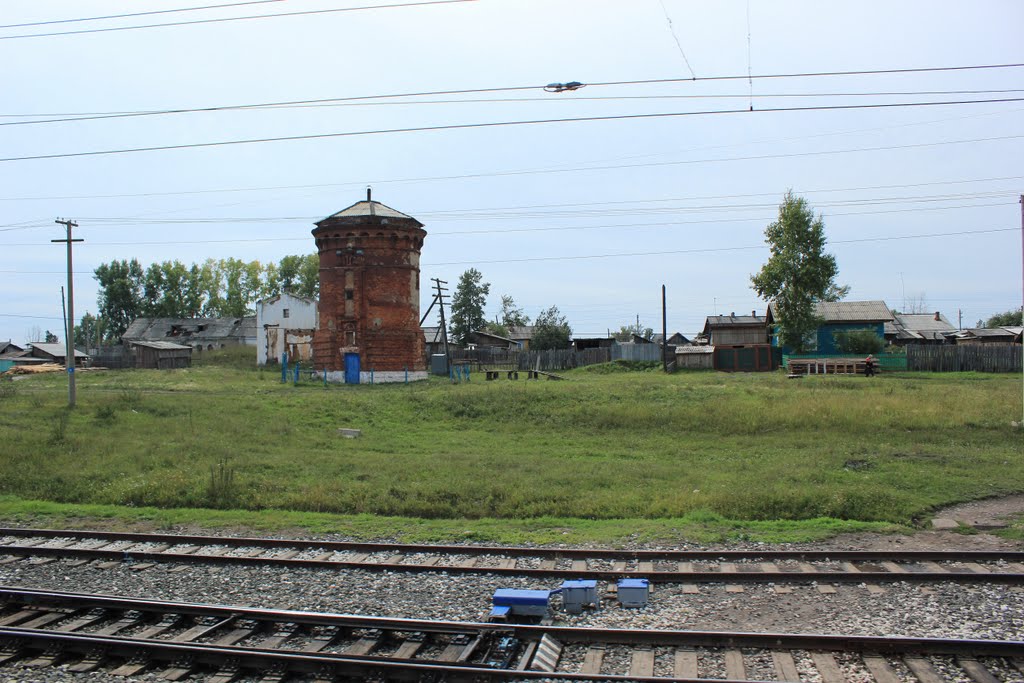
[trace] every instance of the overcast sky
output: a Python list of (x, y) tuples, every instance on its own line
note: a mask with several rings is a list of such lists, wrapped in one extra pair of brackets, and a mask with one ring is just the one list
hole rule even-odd
[[(60, 330), (65, 258), (57, 217), (77, 220), (75, 313), (97, 312), (94, 267), (115, 259), (202, 261), (208, 257), (268, 261), (315, 250), (311, 223), (362, 199), (371, 184), (374, 199), (419, 219), (427, 229), (421, 277), (455, 281), (472, 266), (491, 284), (490, 317), (508, 293), (532, 316), (554, 303), (567, 316), (576, 335), (603, 334), (636, 320), (660, 330), (661, 285), (668, 286), (668, 329), (693, 334), (711, 313), (765, 311), (748, 281), (768, 256), (762, 233), (789, 188), (820, 212), (850, 300), (884, 299), (891, 308), (938, 310), (965, 325), (1021, 305), (1021, 216), (1024, 67), (900, 73), (766, 78), (774, 75), (1006, 65), (1024, 62), (1024, 3), (1014, 1), (862, 3), (644, 0), (483, 0), (305, 13), (374, 4), (336, 0), (126, 2), (5, 0), (0, 31), (0, 279), (0, 338), (24, 341), (32, 328)], [(308, 104), (55, 122), (54, 118), (294, 102)], [(11, 25), (193, 7), (233, 3), (225, 8), (15, 27)], [(120, 150), (287, 137), (300, 139), (134, 152)], [(553, 120), (583, 120), (366, 134), (373, 131)], [(577, 81), (586, 87), (559, 93), (544, 92), (544, 84)], [(997, 102), (868, 108), (861, 105), (955, 102)], [(178, 25), (128, 30), (95, 30), (170, 23)], [(371, 99), (350, 99), (412, 93), (439, 94)], [(279, 15), (230, 21), (204, 20)]]

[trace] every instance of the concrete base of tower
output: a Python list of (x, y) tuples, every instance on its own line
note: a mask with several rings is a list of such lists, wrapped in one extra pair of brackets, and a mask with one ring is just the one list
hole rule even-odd
[[(428, 373), (424, 370), (416, 370), (400, 371), (360, 371), (360, 384), (389, 383), (402, 383), (428, 380)], [(340, 384), (345, 383), (345, 372), (327, 370), (326, 375), (327, 382)], [(321, 381), (324, 377), (324, 372), (320, 371), (315, 374)]]

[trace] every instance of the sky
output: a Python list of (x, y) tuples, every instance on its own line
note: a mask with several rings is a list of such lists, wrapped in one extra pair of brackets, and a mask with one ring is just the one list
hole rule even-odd
[[(636, 321), (661, 331), (661, 286), (666, 286), (668, 332), (696, 333), (710, 314), (765, 312), (749, 281), (769, 256), (763, 233), (788, 190), (805, 198), (822, 220), (850, 300), (884, 300), (891, 309), (937, 311), (965, 326), (1021, 305), (1024, 87), (1024, 2), (928, 2), (495, 0), (424, 2), (353, 0), (189, 0), (167, 1), (4, 0), (0, 44), (0, 336), (20, 343), (39, 330), (60, 332), (66, 256), (60, 219), (75, 220), (75, 313), (97, 312), (94, 268), (115, 259), (196, 262), (229, 257), (266, 262), (315, 251), (312, 223), (364, 198), (369, 185), (374, 199), (421, 220), (428, 233), (422, 253), (422, 283), (438, 277), (454, 286), (463, 271), (476, 267), (491, 286), (486, 313), (492, 318), (508, 294), (531, 316), (555, 304), (578, 336), (602, 335)], [(576, 81), (576, 89), (547, 88)]]

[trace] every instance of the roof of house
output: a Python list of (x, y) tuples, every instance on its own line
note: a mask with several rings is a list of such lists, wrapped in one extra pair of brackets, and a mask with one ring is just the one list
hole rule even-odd
[(14, 343), (10, 340), (0, 342), (0, 353), (7, 353), (13, 351), (23, 351), (25, 347), (23, 347)]
[(766, 324), (766, 317), (753, 315), (721, 315), (707, 316), (703, 332), (703, 334), (709, 334), (711, 329), (716, 328), (759, 327), (764, 327)]
[(517, 340), (499, 335), (483, 330), (476, 330), (470, 334), (485, 337), (501, 341), (509, 344), (518, 345), (519, 343)]
[(131, 342), (134, 346), (138, 346), (158, 350), (187, 350), (191, 351), (192, 347), (188, 345), (184, 345), (166, 341), (153, 341), (139, 340)]
[(255, 337), (255, 316), (247, 316), (240, 318), (136, 318), (122, 336), (123, 340), (131, 341), (142, 340), (191, 339), (221, 339)]
[[(31, 342), (30, 346), (34, 349), (37, 349), (51, 356), (62, 358), (66, 356), (66, 346), (62, 343)], [(88, 354), (74, 348), (74, 356), (77, 358), (89, 358)]]
[(414, 218), (398, 211), (392, 208), (375, 201), (364, 201), (358, 202), (317, 222), (319, 223), (332, 218), (349, 218), (371, 216), (411, 220), (422, 226), (420, 222)]
[(528, 326), (508, 326), (509, 339), (516, 341), (531, 340), (534, 334), (535, 327), (527, 325)]
[(265, 305), (275, 303), (283, 298), (288, 298), (300, 301), (310, 305), (316, 305), (317, 301), (315, 298), (298, 295), (288, 292), (281, 292), (281, 293), (265, 298), (256, 303)]
[(1000, 327), (998, 328), (970, 328), (961, 331), (952, 336), (961, 338), (970, 337), (976, 337), (981, 338), (985, 337), (996, 338), (1007, 337), (1014, 338), (1021, 335), (1024, 328), (1020, 327)]
[[(893, 315), (884, 301), (878, 300), (871, 301), (856, 301), (816, 302), (815, 307), (815, 315), (826, 323), (872, 323), (893, 321)], [(778, 316), (777, 308), (775, 303), (770, 303), (768, 313), (768, 323), (771, 324)]]
[(440, 326), (433, 326), (429, 327), (420, 327), (427, 343), (442, 342), (442, 336), (440, 332)]
[(898, 339), (943, 340), (949, 334), (958, 331), (940, 312), (925, 314), (904, 314), (898, 313), (894, 314), (894, 321), (884, 323), (885, 336), (894, 336)]

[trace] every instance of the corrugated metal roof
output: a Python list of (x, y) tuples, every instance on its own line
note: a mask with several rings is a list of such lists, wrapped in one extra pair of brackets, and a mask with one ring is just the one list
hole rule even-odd
[[(816, 302), (815, 307), (815, 314), (826, 323), (857, 322), (869, 323), (892, 321), (893, 315), (884, 301), (878, 300), (871, 301)], [(775, 303), (770, 303), (770, 314), (773, 321), (778, 320), (778, 311)]]
[(676, 354), (690, 355), (705, 354), (709, 354), (713, 353), (715, 347), (706, 345), (700, 346), (676, 346)]
[(159, 350), (187, 350), (191, 351), (192, 347), (191, 346), (178, 344), (172, 342), (160, 341), (133, 341), (132, 345)]
[(131, 341), (140, 340), (166, 340), (166, 338), (215, 340), (220, 339), (255, 337), (255, 316), (247, 316), (242, 318), (136, 318), (122, 336), (123, 340)]
[[(43, 352), (55, 357), (65, 357), (66, 353), (66, 348), (64, 344), (57, 343), (32, 342), (30, 346)], [(76, 349), (74, 349), (74, 356), (77, 358), (87, 358), (89, 355)]]
[(766, 321), (765, 316), (738, 315), (740, 316), (728, 315), (717, 315), (715, 316), (707, 316), (705, 330), (709, 327), (734, 326), (764, 326)]
[(407, 219), (419, 222), (414, 218), (398, 211), (392, 208), (375, 201), (366, 201), (364, 200), (356, 203), (323, 219), (371, 216), (397, 218)]
[[(944, 340), (946, 335), (956, 332), (956, 328), (940, 313), (918, 314), (902, 314), (896, 313), (893, 321), (884, 323), (885, 334), (903, 340), (928, 340), (939, 341)], [(937, 314), (939, 319), (935, 320)]]

